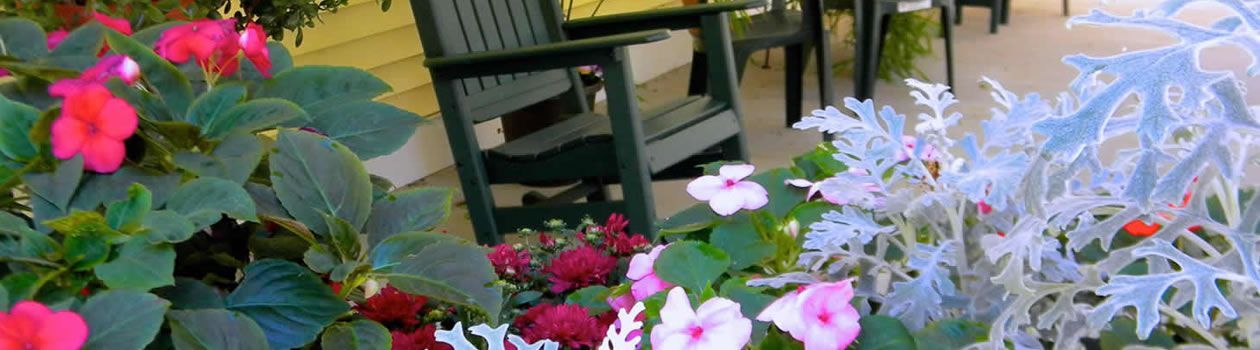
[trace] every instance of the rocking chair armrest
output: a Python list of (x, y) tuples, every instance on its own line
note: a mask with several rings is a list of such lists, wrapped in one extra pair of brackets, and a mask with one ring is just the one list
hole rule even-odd
[(521, 73), (598, 64), (602, 64), (616, 53), (617, 48), (660, 41), (670, 38), (670, 34), (665, 30), (650, 30), (629, 33), (574, 40), (517, 48), (459, 54), (428, 59), (424, 63), (432, 72), (447, 78), (464, 78), (516, 73)]
[(570, 38), (581, 38), (652, 29), (664, 29), (677, 30), (697, 28), (701, 27), (701, 19), (705, 16), (757, 8), (766, 6), (766, 0), (736, 0), (723, 2), (699, 4), (610, 15), (598, 16), (567, 21), (563, 27)]

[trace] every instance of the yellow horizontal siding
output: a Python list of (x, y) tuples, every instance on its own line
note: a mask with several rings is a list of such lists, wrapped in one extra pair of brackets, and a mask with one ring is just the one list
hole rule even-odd
[[(391, 10), (381, 13), (378, 0), (351, 0), (347, 6), (334, 13), (326, 13), (321, 16), (322, 22), (314, 28), (305, 30), (303, 43), (299, 48), (293, 45), (294, 35), (287, 35), (285, 43), (294, 57), (295, 65), (327, 65), (350, 66), (368, 70), (390, 84), (394, 91), (380, 98), (382, 102), (428, 117), (437, 116), (438, 108), (430, 76), (423, 66), (423, 53), (408, 0), (393, 0)], [(643, 10), (680, 4), (680, 0), (606, 0), (599, 10), (600, 15)], [(576, 18), (590, 16), (599, 0), (577, 0), (572, 14)]]

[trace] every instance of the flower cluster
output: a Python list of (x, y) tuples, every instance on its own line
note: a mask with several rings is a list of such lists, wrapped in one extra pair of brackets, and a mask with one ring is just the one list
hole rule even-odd
[(253, 63), (264, 76), (269, 77), (271, 64), (269, 51), (266, 45), (266, 34), (262, 27), (253, 23), (248, 23), (240, 33), (235, 30), (235, 20), (200, 20), (170, 28), (164, 32), (156, 44), (156, 52), (161, 56), (175, 63), (184, 63), (192, 60), (210, 75), (233, 75), (239, 68), (241, 54)]
[(614, 271), (633, 255), (649, 248), (650, 244), (644, 236), (626, 232), (629, 223), (622, 214), (612, 214), (604, 223), (598, 224), (588, 220), (576, 229), (565, 228), (561, 225), (554, 225), (553, 233), (539, 233), (537, 244), (501, 244), (494, 247), (487, 255), (500, 279), (511, 284), (517, 291), (530, 290), (545, 291), (557, 295), (591, 286), (616, 284)]
[(530, 342), (549, 340), (556, 342), (569, 349), (593, 348), (603, 340), (605, 331), (613, 322), (616, 314), (611, 312), (601, 314), (600, 317), (591, 316), (588, 308), (573, 304), (544, 304), (533, 306), (513, 321), (513, 326), (517, 328), (524, 339)]
[(71, 311), (53, 311), (44, 305), (33, 301), (22, 301), (13, 306), (8, 313), (0, 312), (0, 349), (61, 350), (73, 350), (80, 349), (88, 338), (89, 332), (87, 324), (81, 316)]

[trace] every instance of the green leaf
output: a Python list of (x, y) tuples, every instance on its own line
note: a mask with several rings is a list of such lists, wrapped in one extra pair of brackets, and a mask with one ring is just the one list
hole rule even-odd
[(259, 97), (270, 97), (281, 98), (294, 102), (309, 111), (332, 107), (349, 101), (371, 99), (390, 91), (390, 85), (368, 72), (360, 69), (345, 67), (315, 66), (302, 66), (283, 71), (264, 83), (257, 95)]
[(291, 262), (280, 260), (259, 260), (245, 267), (245, 279), (226, 299), (227, 309), (241, 312), (253, 318), (264, 331), (271, 348), (280, 349), (296, 348), (314, 341), (318, 333), (350, 309), (345, 301), (339, 298), (312, 271)]
[(170, 210), (161, 210), (148, 213), (143, 220), (142, 225), (147, 231), (146, 240), (151, 243), (179, 243), (189, 239), (199, 230), (192, 223), (182, 215)]
[(11, 303), (9, 294), (6, 288), (2, 285), (0, 285), (0, 312), (7, 312)]
[(106, 260), (109, 256), (110, 250), (110, 246), (104, 235), (98, 234), (84, 234), (66, 237), (63, 242), (64, 250), (64, 259), (71, 264), (72, 268), (77, 271), (88, 270), (98, 265)]
[(46, 36), (42, 28), (36, 23), (30, 20), (18, 17), (0, 19), (0, 40), (3, 44), (4, 49), (0, 54), (12, 56), (25, 61), (29, 61), (48, 54)]
[(607, 301), (610, 291), (608, 287), (596, 285), (580, 289), (568, 295), (565, 302), (569, 304), (576, 304), (588, 308), (589, 314), (593, 316), (612, 310)]
[(246, 182), (245, 185), (246, 190), (254, 201), (257, 209), (257, 214), (261, 216), (266, 216), (284, 219), (289, 219), (291, 218), (287, 211), (283, 207), (276, 195), (274, 190), (270, 187), (251, 182)]
[(344, 220), (357, 229), (362, 228), (370, 213), (371, 205), (372, 186), (368, 175), (363, 165), (355, 155), (343, 146), (324, 137), (310, 132), (283, 130), (279, 134), (276, 144), (279, 150), (269, 155), (271, 178), (276, 195), (289, 214), (316, 232), (327, 234), (329, 230), (323, 219), (323, 214), (332, 214)]
[(309, 268), (318, 273), (327, 273), (333, 270), (338, 264), (338, 257), (323, 245), (311, 245), (303, 255), (303, 261)]
[[(23, 182), (34, 192), (32, 197), (37, 196), (58, 209), (63, 213), (68, 212), (70, 201), (79, 185), (83, 172), (83, 157), (77, 156), (61, 163), (55, 171), (50, 173), (29, 173), (23, 176)], [(48, 219), (36, 217), (38, 221)]]
[(783, 168), (777, 168), (766, 172), (752, 176), (748, 179), (761, 185), (768, 191), (770, 202), (760, 210), (767, 210), (776, 218), (783, 218), (795, 207), (804, 201), (807, 192), (797, 188), (785, 185), (785, 181), (796, 178), (797, 177), (788, 170)]
[(188, 22), (182, 21), (171, 21), (153, 25), (137, 31), (130, 37), (145, 46), (153, 47), (162, 33), (171, 28), (178, 25), (186, 24)]
[(149, 173), (136, 167), (124, 167), (120, 170), (112, 174), (92, 174), (87, 176), (79, 188), (79, 192), (75, 194), (70, 206), (72, 208), (86, 210), (97, 210), (98, 206), (112, 201), (125, 200), (128, 196), (127, 191), (132, 184), (137, 183), (141, 184), (152, 193), (152, 206), (156, 208), (161, 207), (174, 192), (180, 184), (181, 176), (175, 173)]
[(311, 122), (305, 126), (315, 129), (344, 145), (365, 160), (393, 153), (403, 146), (413, 135), (418, 124), (424, 121), (423, 117), (384, 103), (366, 100), (329, 106), (325, 108), (311, 110)]
[(986, 340), (989, 328), (982, 323), (959, 319), (947, 319), (930, 323), (914, 335), (918, 348), (924, 350), (941, 348), (960, 349), (972, 344)]
[(683, 235), (708, 229), (716, 225), (720, 217), (711, 210), (707, 204), (702, 203), (690, 207), (664, 220), (658, 225), (661, 236)]
[(171, 310), (166, 317), (170, 320), (171, 336), (175, 350), (243, 350), (266, 349), (268, 345), (262, 329), (250, 318), (240, 313), (219, 309), (206, 309), (202, 310)]
[(757, 347), (758, 350), (803, 350), (803, 343), (794, 339), (786, 333), (775, 330), (770, 330), (762, 342)]
[(244, 100), (247, 94), (246, 88), (243, 84), (228, 83), (217, 85), (212, 89), (198, 97), (191, 105), (189, 111), (182, 120), (199, 127), (205, 132), (210, 124), (222, 116), (230, 109), (236, 106)]
[[(116, 78), (106, 82), (105, 85), (115, 96), (122, 99), (135, 108), (139, 117), (146, 121), (167, 122), (178, 119), (180, 114), (172, 111), (155, 92), (146, 91), (135, 88)], [(181, 140), (170, 140), (177, 142)]]
[(94, 58), (100, 51), (103, 45), (105, 28), (102, 24), (96, 21), (92, 21), (70, 32), (50, 53), (51, 56), (85, 56)]
[(699, 291), (716, 281), (731, 264), (730, 259), (727, 254), (720, 249), (705, 243), (693, 241), (674, 242), (661, 253), (654, 265), (657, 276), (666, 281), (693, 291)]
[(897, 319), (885, 316), (875, 315), (863, 316), (859, 321), (861, 331), (856, 341), (858, 350), (913, 350), (918, 349), (915, 340), (903, 324)]
[(208, 122), (202, 130), (203, 135), (213, 139), (219, 139), (233, 133), (250, 133), (275, 127), (283, 123), (297, 119), (308, 119), (307, 113), (299, 106), (286, 100), (273, 98), (254, 99), (254, 100), (232, 107)]
[(177, 115), (181, 115), (187, 111), (194, 98), (193, 90), (189, 81), (176, 67), (166, 60), (160, 57), (152, 50), (133, 39), (114, 31), (106, 31), (106, 39), (111, 49), (116, 52), (128, 56), (138, 63), (142, 76), (160, 95), (168, 109)]
[(389, 279), (391, 285), (407, 293), (422, 295), (446, 302), (477, 307), (487, 314), (490, 320), (497, 320), (502, 304), (502, 293), (500, 288), (491, 284), (498, 279), (484, 252), (480, 247), (450, 242), (440, 242), (429, 245), (418, 253), (405, 258), (389, 272), (381, 275)]
[[(0, 279), (0, 287), (3, 287), (12, 297), (13, 301), (26, 298), (28, 296), (33, 296), (37, 291), (31, 289), (35, 288), (35, 284), (41, 277), (33, 272), (19, 272), (9, 274)], [(7, 310), (8, 305), (2, 305)]]
[(109, 227), (104, 216), (97, 212), (93, 211), (86, 211), (74, 210), (71, 214), (57, 219), (46, 221), (43, 224), (57, 231), (70, 236), (81, 235), (91, 235), (95, 234), (112, 236), (121, 234)]
[(152, 195), (142, 184), (132, 184), (128, 189), (128, 200), (115, 202), (108, 205), (105, 216), (107, 224), (113, 229), (125, 232), (132, 232), (138, 230), (146, 216), (152, 208)]
[(414, 188), (406, 190), (397, 191), (385, 197), (374, 203), (371, 213), (363, 229), (368, 235), (369, 245), (373, 246), (390, 237), (403, 232), (422, 231), (429, 231), (441, 223), (449, 215), (452, 203), (453, 191), (443, 188)]
[(230, 181), (216, 178), (201, 178), (182, 184), (168, 202), (166, 208), (184, 215), (199, 229), (203, 229), (220, 220), (222, 213), (236, 219), (257, 222), (256, 211), (253, 200), (241, 185)]
[(373, 321), (360, 319), (350, 322), (337, 323), (328, 329), (321, 338), (321, 345), (323, 349), (370, 350), (389, 350), (392, 346), (392, 338), (388, 330), (380, 324)]
[(0, 95), (0, 154), (6, 158), (18, 162), (25, 162), (33, 159), (39, 154), (36, 146), (31, 140), (29, 135), (36, 122), (40, 117), (40, 112), (34, 108), (8, 99)]
[(107, 286), (113, 289), (127, 289), (144, 291), (163, 286), (173, 285), (175, 281), (173, 277), (176, 253), (170, 244), (151, 244), (145, 240), (133, 239), (122, 245), (116, 258), (111, 261), (96, 267), (95, 274)]
[(797, 220), (800, 230), (799, 235), (803, 235), (810, 232), (809, 226), (821, 220), (822, 215), (831, 211), (841, 209), (834, 204), (824, 201), (811, 201), (798, 206), (792, 210), (788, 217), (788, 220)]
[(731, 220), (722, 223), (713, 229), (710, 238), (710, 243), (730, 255), (732, 270), (742, 270), (773, 256), (776, 250), (774, 243), (763, 240), (750, 220), (750, 216), (746, 213), (740, 213)]
[(169, 307), (169, 302), (149, 293), (121, 290), (111, 290), (92, 296), (76, 311), (85, 319), (91, 334), (83, 349), (104, 349), (137, 350), (142, 349), (154, 339), (161, 327), (164, 315)]
[(371, 261), (374, 270), (388, 270), (399, 263), (408, 256), (419, 253), (427, 246), (442, 242), (455, 243), (459, 240), (452, 236), (427, 232), (409, 232), (392, 236), (376, 245), (371, 251)]
[(324, 215), (325, 223), (330, 229), (329, 236), (333, 247), (343, 261), (352, 261), (357, 260), (362, 250), (362, 243), (358, 231), (340, 218), (328, 215)]
[(1112, 320), (1110, 327), (1099, 334), (1100, 346), (1102, 350), (1121, 350), (1130, 345), (1137, 345), (1139, 344), (1161, 348), (1173, 348), (1176, 344), (1174, 339), (1162, 329), (1155, 329), (1146, 340), (1142, 340), (1137, 337), (1136, 326), (1136, 321), (1130, 318), (1123, 317), (1119, 317)]
[(154, 290), (154, 293), (172, 303), (172, 309), (186, 310), (201, 309), (221, 309), (225, 307), (222, 293), (217, 289), (199, 280), (183, 277), (177, 277), (173, 286), (164, 287)]
[(328, 279), (338, 282), (344, 282), (351, 280), (355, 277), (368, 273), (371, 269), (369, 265), (356, 261), (348, 261), (338, 265), (332, 269)]
[(774, 296), (768, 295), (763, 293), (766, 288), (757, 288), (746, 286), (747, 280), (743, 278), (731, 278), (722, 283), (720, 287), (720, 295), (725, 298), (729, 299), (738, 303), (741, 307), (741, 313), (753, 322), (753, 327), (752, 344), (760, 343), (766, 335), (770, 324), (766, 322), (756, 320), (756, 317), (771, 303), (775, 300)]
[(176, 165), (200, 177), (215, 177), (231, 181), (242, 185), (256, 169), (263, 155), (263, 149), (262, 142), (254, 134), (236, 133), (228, 136), (214, 148), (209, 156), (198, 152), (182, 151), (175, 154), (173, 158)]
[[(289, 69), (293, 67), (293, 59), (287, 48), (281, 43), (272, 41), (267, 43), (271, 65), (270, 74), (274, 75)], [(253, 61), (243, 60), (241, 66), (239, 75), (242, 80), (261, 81), (269, 78), (263, 76), (252, 62)]]

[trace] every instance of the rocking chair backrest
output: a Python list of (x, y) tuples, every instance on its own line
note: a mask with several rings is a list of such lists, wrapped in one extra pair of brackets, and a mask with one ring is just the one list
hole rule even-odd
[[(564, 39), (560, 24), (560, 12), (554, 0), (410, 0), (419, 27), (426, 58), (434, 58), (467, 53), (524, 47), (560, 41)], [(475, 123), (484, 122), (570, 91), (576, 81), (576, 72), (561, 69), (524, 74), (502, 75), (463, 79), (456, 84), (456, 93), (464, 96), (462, 110), (468, 113), (464, 117)], [(444, 115), (449, 113), (446, 104), (452, 101), (441, 101)], [(436, 88), (443, 89), (443, 84), (436, 84)]]

